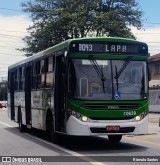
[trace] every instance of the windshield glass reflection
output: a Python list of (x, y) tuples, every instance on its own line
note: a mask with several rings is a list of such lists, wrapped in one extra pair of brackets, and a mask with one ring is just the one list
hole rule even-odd
[[(102, 100), (113, 100), (117, 99), (122, 100), (134, 100), (143, 99), (147, 97), (147, 87), (146, 66), (146, 62), (142, 61), (131, 61), (130, 59), (122, 60), (95, 60), (93, 61), (85, 59), (70, 59), (69, 78), (69, 96), (81, 99)], [(125, 63), (125, 68), (124, 66)]]

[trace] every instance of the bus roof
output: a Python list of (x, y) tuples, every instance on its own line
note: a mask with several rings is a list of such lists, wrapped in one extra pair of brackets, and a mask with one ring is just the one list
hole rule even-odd
[(43, 51), (37, 53), (29, 57), (8, 67), (8, 69), (11, 69), (17, 66), (22, 65), (31, 61), (35, 59), (40, 58), (44, 56), (55, 52), (61, 50), (66, 49), (68, 51), (70, 43), (73, 41), (105, 41), (122, 42), (132, 42), (143, 43), (138, 41), (137, 41), (133, 39), (126, 38), (114, 37), (88, 37), (84, 38), (81, 38), (69, 39), (63, 42), (49, 48)]

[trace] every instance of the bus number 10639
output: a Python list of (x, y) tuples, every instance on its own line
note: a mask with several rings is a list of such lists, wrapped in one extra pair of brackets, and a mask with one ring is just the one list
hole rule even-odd
[(124, 116), (135, 116), (136, 115), (136, 111), (126, 111), (125, 113), (124, 111)]

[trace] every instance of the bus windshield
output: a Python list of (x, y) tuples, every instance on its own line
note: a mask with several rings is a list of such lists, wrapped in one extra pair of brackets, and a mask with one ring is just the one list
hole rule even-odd
[(97, 100), (138, 100), (147, 98), (148, 91), (147, 90), (148, 83), (147, 80), (147, 67), (145, 61), (136, 61), (127, 59), (121, 60), (93, 60), (81, 59), (70, 59), (69, 78), (69, 96), (80, 99)]

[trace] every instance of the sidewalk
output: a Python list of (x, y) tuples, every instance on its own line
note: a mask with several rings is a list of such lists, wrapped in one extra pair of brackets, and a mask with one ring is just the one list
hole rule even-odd
[(149, 134), (156, 133), (160, 133), (160, 128), (159, 124), (160, 120), (160, 114), (156, 113), (149, 113), (149, 117), (148, 132)]
[(160, 105), (149, 105), (149, 112), (152, 113), (160, 113)]
[(159, 124), (160, 114), (158, 113), (149, 113), (149, 123)]

